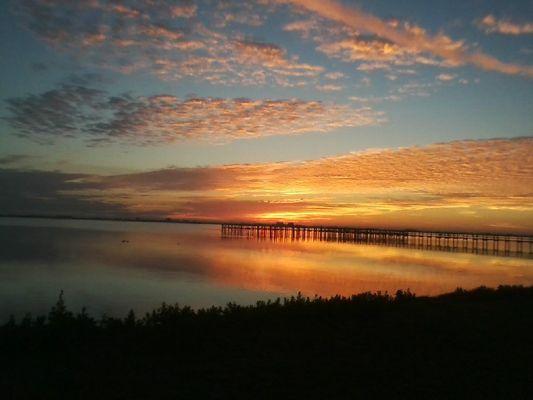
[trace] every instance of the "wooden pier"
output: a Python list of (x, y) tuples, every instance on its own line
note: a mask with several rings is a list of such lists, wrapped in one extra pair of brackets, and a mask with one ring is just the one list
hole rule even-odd
[(259, 240), (286, 241), (330, 241), (417, 248), (422, 249), (445, 251), (466, 252), (511, 256), (521, 256), (531, 258), (533, 254), (533, 236), (516, 234), (479, 233), (401, 230), (321, 226), (310, 226), (290, 224), (258, 224), (236, 223), (222, 223), (221, 228), (222, 237), (242, 237), (255, 238)]

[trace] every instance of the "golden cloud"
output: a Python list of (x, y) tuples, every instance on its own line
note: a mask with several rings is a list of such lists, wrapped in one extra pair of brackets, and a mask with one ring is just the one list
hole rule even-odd
[(203, 168), (188, 168), (168, 169), (144, 173), (79, 179), (81, 187), (79, 191), (70, 189), (62, 193), (100, 200), (125, 207), (133, 213), (216, 220), (279, 220), (315, 223), (358, 224), (404, 227), (445, 228), (451, 226), (464, 229), (475, 220), (475, 226), (489, 230), (499, 227), (512, 226), (514, 230), (532, 231), (533, 205), (533, 138), (519, 138), (456, 142), (409, 148), (372, 150), (309, 161), (259, 164), (242, 164)]
[[(278, 0), (283, 3), (288, 2), (312, 12), (325, 19), (339, 23), (357, 32), (363, 32), (375, 35), (381, 39), (390, 42), (390, 44), (364, 43), (345, 41), (324, 48), (332, 54), (342, 53), (342, 57), (357, 57), (364, 58), (365, 53), (371, 57), (371, 61), (389, 60), (397, 52), (425, 53), (441, 58), (447, 66), (456, 66), (470, 64), (485, 70), (514, 75), (518, 74), (533, 78), (533, 67), (503, 62), (480, 51), (470, 51), (462, 41), (455, 41), (443, 34), (431, 36), (422, 28), (408, 24), (401, 24), (396, 21), (385, 21), (375, 16), (357, 9), (345, 6), (336, 0)], [(304, 29), (303, 25), (289, 27), (293, 30)]]
[(533, 34), (533, 23), (529, 22), (520, 24), (507, 20), (498, 19), (490, 14), (482, 19), (477, 23), (478, 27), (483, 30), (487, 33), (496, 33), (508, 35), (516, 35)]

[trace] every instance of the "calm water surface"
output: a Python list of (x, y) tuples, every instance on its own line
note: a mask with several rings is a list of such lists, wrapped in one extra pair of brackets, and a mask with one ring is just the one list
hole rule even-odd
[(84, 305), (95, 317), (103, 314), (122, 316), (130, 309), (142, 314), (164, 302), (186, 304), (195, 307), (224, 304), (230, 301), (245, 304), (259, 300), (295, 294), (299, 291), (307, 295), (351, 294), (366, 291), (394, 291), (408, 288), (420, 295), (444, 293), (457, 287), (470, 288), (482, 285), (516, 284), (533, 285), (533, 260), (529, 259), (418, 250), (404, 248), (325, 242), (274, 242), (240, 238), (221, 238), (219, 225), (210, 225), (0, 218), (0, 320), (5, 321), (10, 314), (20, 316), (27, 312), (38, 314), (46, 313), (55, 302), (60, 290), (64, 289), (68, 307), (77, 312)]

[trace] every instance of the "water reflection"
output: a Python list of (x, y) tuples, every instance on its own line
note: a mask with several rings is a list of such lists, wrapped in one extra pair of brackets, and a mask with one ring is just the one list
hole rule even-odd
[(309, 295), (349, 294), (364, 291), (390, 291), (409, 288), (419, 294), (435, 294), (452, 290), (459, 286), (469, 288), (481, 285), (494, 286), (501, 284), (533, 285), (533, 261), (519, 258), (503, 258), (484, 255), (436, 252), (403, 248), (329, 242), (299, 241), (276, 242), (236, 239), (222, 240), (219, 226), (89, 221), (0, 220), (0, 239), (5, 245), (0, 255), (0, 317), (4, 318), (8, 313), (41, 312), (47, 311), (60, 289), (65, 289), (68, 301), (75, 309), (87, 304), (93, 313), (123, 314), (131, 308), (143, 313), (163, 301), (187, 304), (197, 307), (236, 301), (242, 303), (302, 292)]
[(274, 225), (264, 224), (221, 224), (221, 237), (226, 238), (242, 237), (250, 239), (274, 241), (321, 241), (377, 245), (454, 252), (469, 252), (477, 254), (489, 254), (503, 256), (533, 258), (533, 237), (528, 235), (508, 234), (440, 232), (354, 228), (309, 226), (304, 226), (278, 223)]

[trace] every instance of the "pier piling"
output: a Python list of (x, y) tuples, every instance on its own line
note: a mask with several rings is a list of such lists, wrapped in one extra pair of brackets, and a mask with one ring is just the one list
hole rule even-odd
[(533, 236), (516, 234), (479, 233), (455, 232), (440, 232), (405, 230), (390, 230), (386, 229), (296, 225), (292, 224), (259, 224), (237, 223), (222, 223), (221, 228), (222, 237), (244, 237), (278, 241), (307, 241), (311, 240), (373, 244), (434, 250), (469, 252), (485, 254), (533, 257)]

